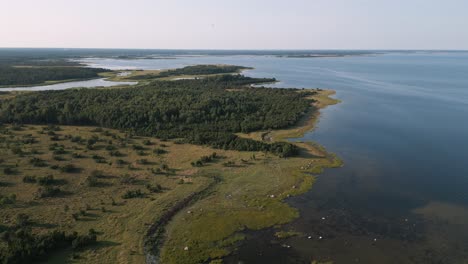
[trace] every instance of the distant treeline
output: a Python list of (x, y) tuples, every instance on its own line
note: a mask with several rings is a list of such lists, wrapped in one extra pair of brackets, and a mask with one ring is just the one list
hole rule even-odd
[(174, 69), (163, 71), (158, 74), (137, 75), (128, 78), (128, 79), (139, 80), (144, 79), (161, 78), (173, 76), (186, 75), (201, 75), (218, 74), (222, 74), (235, 73), (245, 69), (249, 69), (251, 68), (241, 66), (225, 65), (196, 65), (194, 66), (188, 66), (181, 68)]
[(22, 67), (0, 66), (0, 86), (11, 85), (27, 85), (42, 84), (47, 81), (56, 81), (76, 79), (82, 79), (95, 78), (99, 76), (98, 73), (109, 71), (109, 70), (95, 68), (75, 67)]
[(249, 68), (241, 66), (225, 65), (197, 65), (193, 66), (188, 66), (181, 68), (173, 69), (162, 72), (161, 71), (161, 75), (165, 75), (169, 76), (174, 75), (200, 75), (211, 74), (232, 73), (237, 72), (241, 70), (248, 69), (250, 69)]
[(49, 59), (47, 58), (32, 58), (24, 57), (26, 58), (9, 57), (1, 56), (1, 52), (0, 55), (0, 66), (83, 66), (83, 65), (76, 61), (68, 60), (60, 58)]
[(292, 156), (298, 151), (295, 145), (285, 142), (268, 144), (264, 142), (238, 137), (234, 133), (283, 128), (294, 125), (310, 106), (311, 100), (304, 98), (314, 92), (299, 92), (295, 89), (254, 88), (245, 85), (271, 80), (251, 78), (240, 75), (222, 75), (203, 79), (171, 81), (155, 81), (147, 85), (129, 88), (115, 89), (73, 89), (22, 94), (0, 102), (0, 121), (10, 123), (87, 125), (129, 130), (139, 135), (154, 136), (165, 139), (178, 139), (189, 143), (209, 145), (218, 148), (237, 150), (269, 151), (281, 156)]

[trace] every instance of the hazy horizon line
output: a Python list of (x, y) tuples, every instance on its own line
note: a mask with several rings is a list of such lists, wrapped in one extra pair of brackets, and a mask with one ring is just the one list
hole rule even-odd
[(364, 49), (356, 49), (352, 48), (348, 49), (326, 48), (295, 49), (271, 48), (266, 48), (262, 49), (254, 48), (245, 49), (245, 48), (240, 49), (230, 48), (109, 48), (77, 47), (0, 47), (0, 49), (60, 49), (65, 50), (69, 49), (80, 50), (78, 49), (85, 50), (164, 50), (187, 51), (468, 51), (468, 49), (403, 49), (384, 49), (380, 48)]

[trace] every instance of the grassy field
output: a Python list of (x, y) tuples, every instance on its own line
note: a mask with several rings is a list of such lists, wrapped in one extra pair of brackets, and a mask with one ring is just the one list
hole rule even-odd
[[(98, 129), (86, 127), (60, 127), (59, 131), (51, 131), (39, 126), (24, 126), (20, 127), (2, 126), (0, 157), (1, 163), (0, 184), (0, 194), (5, 196), (16, 195), (16, 202), (11, 205), (3, 205), (0, 214), (0, 222), (6, 226), (14, 224), (16, 215), (23, 213), (30, 216), (33, 230), (37, 232), (46, 232), (56, 229), (86, 233), (91, 227), (99, 232), (97, 248), (81, 253), (84, 257), (76, 261), (85, 263), (140, 262), (144, 259), (142, 244), (143, 236), (148, 226), (163, 211), (179, 200), (207, 184), (211, 179), (204, 177), (192, 177), (193, 170), (188, 160), (179, 162), (175, 150), (182, 146), (173, 147), (173, 143), (144, 138), (132, 137), (116, 131)], [(22, 181), (27, 175), (38, 179), (52, 174), (54, 178), (52, 185), (60, 188), (61, 192), (57, 197), (38, 198), (38, 188), (45, 188), (37, 183), (26, 183)], [(121, 198), (127, 191), (141, 189), (145, 195), (143, 198), (127, 199)], [(159, 186), (163, 189), (158, 193), (151, 193), (145, 185)], [(96, 183), (90, 184), (89, 178), (94, 174)], [(98, 141), (88, 148), (88, 140)], [(56, 263), (62, 262), (65, 256), (62, 255)], [(68, 172), (63, 168), (74, 166)], [(79, 214), (76, 220), (73, 214)], [(70, 139), (67, 135), (74, 135)]]

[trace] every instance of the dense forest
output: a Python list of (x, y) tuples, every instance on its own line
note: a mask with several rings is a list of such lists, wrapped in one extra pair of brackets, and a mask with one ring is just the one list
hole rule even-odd
[(0, 86), (11, 85), (26, 85), (41, 84), (47, 81), (55, 81), (77, 79), (82, 79), (95, 78), (99, 76), (98, 73), (105, 72), (109, 70), (95, 68), (75, 67), (26, 67), (0, 66)]
[(171, 81), (155, 81), (142, 86), (118, 89), (74, 89), (21, 94), (13, 98), (0, 102), (0, 121), (11, 123), (83, 125), (98, 126), (128, 130), (140, 135), (153, 136), (165, 139), (177, 139), (185, 142), (208, 145), (218, 148), (240, 150), (270, 151), (281, 156), (292, 156), (298, 151), (293, 144), (282, 142), (269, 144), (262, 142), (238, 137), (234, 133), (283, 128), (293, 125), (310, 106), (311, 101), (305, 98), (314, 91), (299, 92), (295, 89), (252, 88), (246, 85), (271, 80), (251, 78), (240, 75), (222, 75), (203, 79)]
[(145, 79), (162, 78), (166, 77), (184, 75), (201, 75), (218, 74), (222, 74), (235, 73), (245, 69), (249, 69), (251, 68), (241, 66), (227, 65), (197, 65), (193, 66), (188, 66), (181, 68), (166, 70), (156, 74), (137, 75), (126, 78), (129, 79), (138, 80)]

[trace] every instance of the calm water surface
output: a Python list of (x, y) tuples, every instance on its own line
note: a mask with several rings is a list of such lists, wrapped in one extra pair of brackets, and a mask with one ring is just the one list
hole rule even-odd
[(391, 53), (386, 55), (307, 59), (260, 56), (181, 57), (174, 60), (136, 60), (86, 59), (93, 66), (114, 69), (160, 69), (207, 63), (222, 63), (256, 67), (244, 73), (250, 76), (275, 77), (281, 81), (273, 86), (283, 87), (328, 88), (335, 90), (342, 103), (324, 110), (316, 129), (305, 135), (304, 139), (318, 142), (344, 160), (345, 166), (339, 169), (331, 169), (319, 176), (315, 185), (307, 194), (292, 198), (288, 202), (302, 212), (299, 219), (283, 228), (302, 232), (304, 235), (280, 241), (273, 237), (274, 230), (252, 232), (234, 255), (225, 260), (229, 263), (308, 263), (314, 260), (342, 263), (468, 263), (468, 53)]
[(25, 87), (10, 87), (0, 88), (0, 91), (34, 91), (55, 90), (61, 90), (73, 88), (86, 88), (105, 87), (109, 87), (123, 85), (133, 85), (138, 83), (136, 82), (119, 82), (109, 81), (104, 78), (95, 79), (82, 81), (76, 81), (70, 82), (60, 83), (49, 85), (45, 85)]

